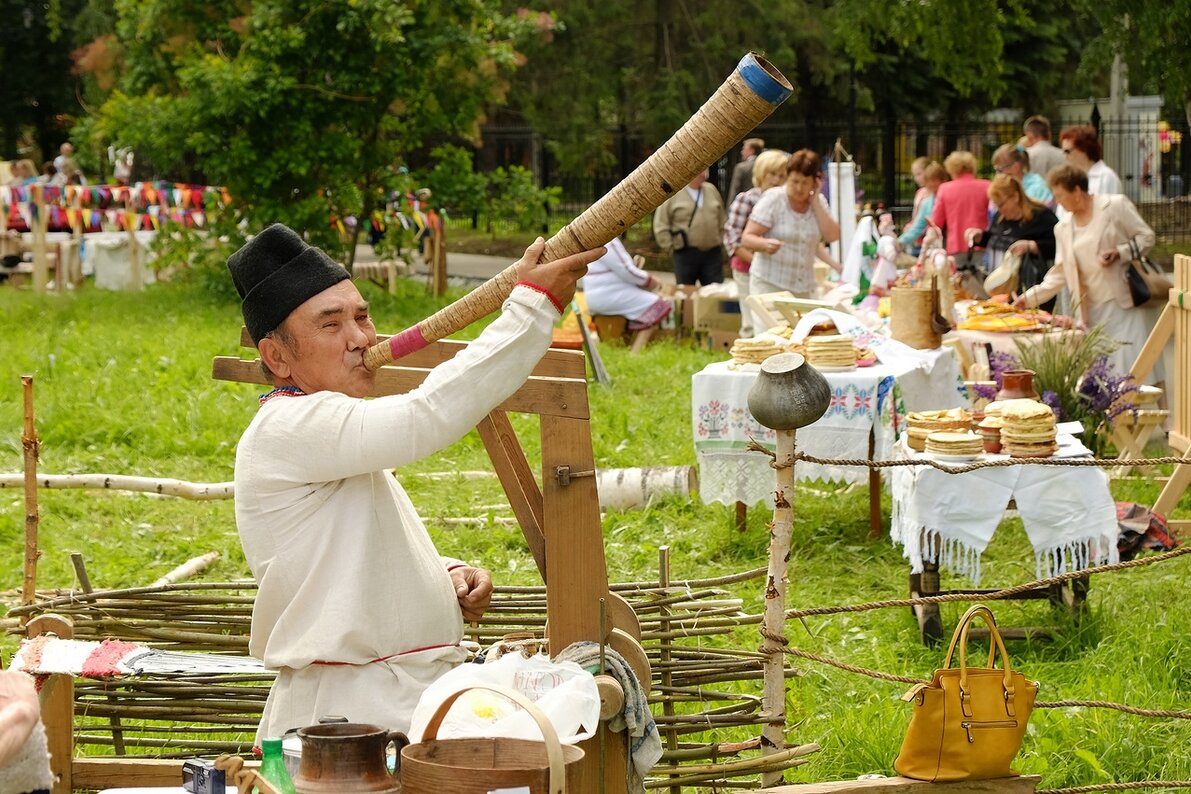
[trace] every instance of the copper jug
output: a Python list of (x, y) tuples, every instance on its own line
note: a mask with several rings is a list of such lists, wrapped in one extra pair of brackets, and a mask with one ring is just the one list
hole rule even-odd
[[(301, 760), (293, 781), (297, 794), (399, 794), (401, 787), (399, 776), (400, 752), (410, 742), (403, 732), (386, 730), (378, 725), (341, 723), (316, 725), (298, 729), (298, 735), (302, 744)], [(387, 761), (387, 748), (394, 745), (398, 770), (390, 774)]]
[(996, 396), (997, 400), (1017, 399), (1021, 398), (1039, 400), (1039, 395), (1033, 385), (1034, 371), (1026, 369), (1012, 369), (1002, 372), (1002, 386)]

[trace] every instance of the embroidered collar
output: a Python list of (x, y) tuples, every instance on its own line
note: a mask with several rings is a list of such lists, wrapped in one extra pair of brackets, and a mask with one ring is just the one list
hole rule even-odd
[(295, 397), (302, 396), (306, 396), (306, 393), (296, 386), (291, 386), (287, 385), (274, 388), (272, 391), (259, 396), (259, 401), (262, 406), (273, 398), (281, 396)]

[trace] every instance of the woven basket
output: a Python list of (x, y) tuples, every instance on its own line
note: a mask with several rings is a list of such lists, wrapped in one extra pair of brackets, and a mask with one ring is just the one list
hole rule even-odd
[(890, 314), (890, 330), (892, 338), (916, 349), (935, 349), (941, 345), (941, 335), (934, 331), (931, 325), (932, 306), (930, 289), (895, 287), (891, 289)]
[[(429, 720), (421, 742), (402, 748), (401, 774), (403, 794), (484, 794), (495, 789), (527, 787), (531, 794), (564, 794), (567, 790), (580, 791), (578, 763), (585, 754), (577, 747), (560, 744), (556, 732), (546, 716), (531, 702), (517, 692), (501, 687), (484, 685), (462, 690), (447, 697)], [(441, 723), (457, 698), (469, 689), (484, 689), (496, 692), (514, 701), (532, 716), (543, 733), (544, 742), (505, 738), (468, 738), (440, 740), (436, 738)]]

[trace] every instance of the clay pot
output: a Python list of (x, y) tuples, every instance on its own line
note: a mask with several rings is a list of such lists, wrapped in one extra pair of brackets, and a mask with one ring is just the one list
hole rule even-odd
[(399, 778), (388, 770), (387, 749), (390, 744), (395, 745), (399, 765), (401, 749), (410, 742), (403, 733), (368, 724), (341, 723), (310, 726), (297, 731), (302, 743), (301, 761), (293, 781), (297, 794), (398, 794), (402, 791)]
[(819, 371), (807, 363), (802, 355), (795, 353), (784, 353), (769, 357), (760, 366), (760, 372), (748, 395), (748, 407), (754, 418), (763, 426), (782, 431), (793, 430), (810, 425), (822, 417), (830, 404), (831, 392), (828, 382)]
[(1002, 373), (1002, 386), (995, 397), (998, 401), (1010, 399), (1028, 399), (1039, 400), (1039, 395), (1033, 385), (1034, 371), (1026, 369), (1017, 369), (1015, 370), (1007, 370)]

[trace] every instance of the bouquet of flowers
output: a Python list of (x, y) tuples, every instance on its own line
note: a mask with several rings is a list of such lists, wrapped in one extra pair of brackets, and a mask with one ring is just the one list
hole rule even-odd
[[(1108, 446), (1108, 435), (1113, 421), (1127, 411), (1136, 414), (1137, 407), (1133, 400), (1139, 388), (1130, 374), (1116, 372), (1107, 356), (1118, 346), (1104, 331), (1102, 327), (1096, 326), (1081, 334), (1063, 334), (1047, 335), (1032, 343), (1022, 345), (1018, 356), (997, 352), (989, 356), (991, 374), (999, 390), (1005, 370), (1023, 368), (1035, 371), (1033, 382), (1042, 400), (1052, 408), (1059, 421), (1080, 421), (1084, 428), (1083, 441), (1096, 457), (1102, 457)], [(982, 394), (977, 386), (977, 396), (991, 397), (996, 395)]]

